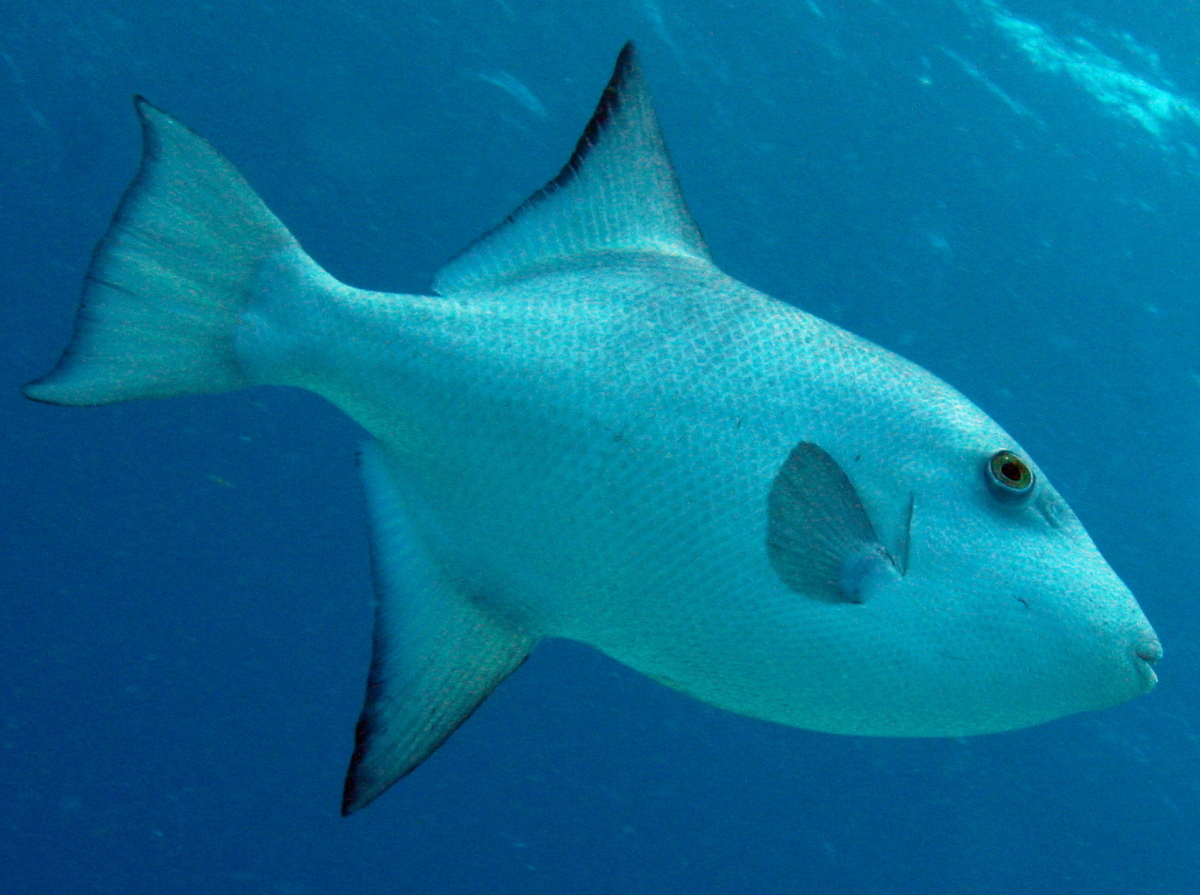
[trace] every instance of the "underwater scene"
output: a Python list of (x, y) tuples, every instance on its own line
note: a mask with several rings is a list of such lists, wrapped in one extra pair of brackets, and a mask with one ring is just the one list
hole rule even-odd
[(0, 891), (196, 895), (835, 893), (850, 895), (1176, 895), (1194, 890), (1200, 856), (1200, 248), (1200, 7), (1184, 0), (959, 0), (303, 2), (0, 0), (0, 427), (6, 435), (0, 578)]

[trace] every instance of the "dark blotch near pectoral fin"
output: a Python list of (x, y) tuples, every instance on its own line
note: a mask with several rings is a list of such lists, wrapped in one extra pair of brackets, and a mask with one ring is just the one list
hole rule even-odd
[[(767, 549), (772, 568), (788, 587), (804, 596), (830, 603), (862, 603), (865, 583), (883, 568), (902, 575), (904, 569), (880, 544), (867, 513), (852, 482), (831, 455), (813, 442), (802, 442), (794, 448), (777, 473), (769, 495)], [(907, 531), (902, 550), (907, 560)]]

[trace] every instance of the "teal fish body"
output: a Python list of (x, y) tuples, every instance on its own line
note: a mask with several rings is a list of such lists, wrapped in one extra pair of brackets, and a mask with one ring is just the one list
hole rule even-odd
[(575, 638), (672, 687), (728, 710), (813, 730), (877, 736), (954, 736), (1012, 729), (1125, 701), (1153, 687), (1160, 646), (1134, 598), (1100, 555), (1074, 514), (1015, 440), (959, 393), (913, 363), (729, 278), (715, 266), (682, 201), (631, 46), (627, 47), (575, 154), (559, 177), (438, 273), (434, 296), (375, 294), (341, 284), (317, 267), (216, 150), (164, 113), (139, 102), (146, 142), (142, 168), (93, 260), (75, 338), (56, 370), (26, 388), (36, 401), (87, 404), (270, 384), (306, 387), (332, 401), (370, 433), (360, 461), (370, 514), (377, 597), (374, 654), (343, 806), (353, 811), (423, 761), (545, 637)]

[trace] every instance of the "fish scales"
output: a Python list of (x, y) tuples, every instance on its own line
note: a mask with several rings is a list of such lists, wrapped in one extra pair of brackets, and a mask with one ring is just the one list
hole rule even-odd
[(53, 403), (88, 404), (270, 384), (306, 387), (341, 407), (372, 436), (361, 450), (377, 595), (373, 659), (342, 806), (353, 812), (423, 762), (546, 637), (576, 638), (676, 689), (735, 712), (819, 731), (880, 736), (953, 736), (1011, 729), (1122, 702), (1153, 687), (1161, 647), (1142, 611), (1042, 472), (1011, 436), (949, 385), (892, 353), (740, 283), (717, 268), (683, 201), (632, 47), (627, 46), (575, 153), (559, 176), (438, 272), (432, 297), (365, 292), (336, 281), (311, 260), (233, 168), (196, 134), (141, 100), (144, 161), (91, 265), (75, 337), (57, 368), (25, 389), (28, 397)]

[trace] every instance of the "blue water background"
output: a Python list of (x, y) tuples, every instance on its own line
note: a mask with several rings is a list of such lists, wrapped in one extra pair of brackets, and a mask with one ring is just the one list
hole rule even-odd
[[(706, 0), (249, 3), (230, 0), (0, 0), (0, 646), (0, 892), (363, 895), (374, 893), (1046, 893), (1152, 895), (1193, 891), (1200, 862), (1200, 626), (1196, 562), (1200, 510), (1200, 10), (1186, 2), (871, 0), (718, 3)], [(352, 285), (424, 292), (436, 267), (556, 172), (573, 147), (624, 39), (636, 38), (687, 197), (719, 263), (737, 277), (908, 356), (960, 388), (1011, 431), (1050, 474), (1152, 619), (1166, 647), (1159, 690), (1126, 706), (1010, 734), (956, 741), (894, 741), (824, 736), (745, 719), (687, 700), (575, 643), (545, 644), (434, 757), (367, 810), (343, 820), (336, 811), (369, 656), (371, 598), (363, 506), (353, 465), (357, 428), (314, 396), (282, 388), (94, 409), (61, 409), (24, 402), (16, 387), (47, 370), (66, 341), (86, 260), (137, 163), (140, 139), (129, 96), (139, 91), (206, 135), (232, 159), (317, 260)]]

